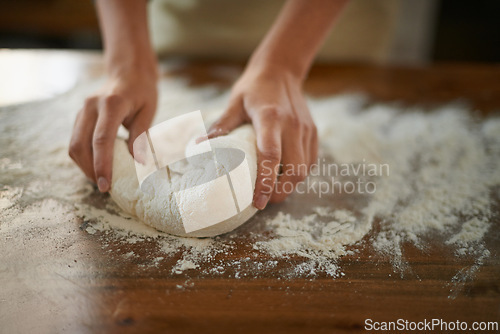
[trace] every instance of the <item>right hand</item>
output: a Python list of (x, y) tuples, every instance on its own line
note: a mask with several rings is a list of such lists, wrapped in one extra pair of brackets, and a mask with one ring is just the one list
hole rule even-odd
[[(260, 210), (264, 209), (269, 202), (281, 202), (304, 180), (317, 158), (318, 141), (316, 128), (307, 105), (302, 89), (302, 79), (297, 77), (289, 69), (274, 65), (266, 66), (251, 64), (233, 87), (228, 108), (212, 126), (206, 135), (208, 139), (229, 133), (243, 123), (252, 123), (256, 134), (257, 156), (257, 175), (253, 201), (254, 206)], [(281, 168), (283, 173), (277, 177)]]
[(84, 106), (77, 115), (69, 148), (69, 155), (76, 163), (89, 179), (96, 183), (101, 192), (107, 192), (111, 187), (113, 154), (114, 144), (118, 129), (122, 123), (129, 131), (128, 145), (130, 152), (133, 156), (133, 142), (139, 135), (150, 127), (156, 110), (157, 100), (157, 71), (137, 71), (129, 71), (125, 74), (109, 78), (101, 90), (96, 94), (86, 99)]

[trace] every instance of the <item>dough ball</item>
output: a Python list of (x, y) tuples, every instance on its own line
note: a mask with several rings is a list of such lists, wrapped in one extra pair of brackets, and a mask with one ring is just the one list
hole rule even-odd
[[(204, 204), (197, 198), (183, 198), (182, 203), (177, 204), (173, 193), (190, 188), (195, 185), (206, 184), (202, 192), (211, 196), (217, 196), (218, 191), (205, 182), (213, 180), (214, 176), (224, 172), (229, 168), (231, 156), (227, 154), (215, 165), (209, 155), (205, 155), (206, 159), (202, 157), (189, 158), (175, 163), (170, 166), (170, 183), (166, 181), (158, 171), (143, 182), (143, 189), (140, 189), (136, 174), (134, 161), (128, 150), (127, 145), (123, 139), (117, 139), (114, 147), (113, 170), (112, 184), (110, 192), (112, 198), (125, 212), (138, 218), (146, 224), (160, 231), (180, 236), (201, 237), (208, 237), (223, 234), (233, 230), (243, 224), (258, 211), (251, 205), (230, 218), (217, 224), (186, 234), (179, 210), (186, 208)], [(221, 136), (210, 140), (212, 149), (238, 149), (244, 152), (249, 166), (253, 188), (255, 185), (257, 167), (255, 135), (252, 125), (244, 125), (225, 136)], [(190, 154), (196, 153), (196, 146), (193, 141), (185, 150)]]

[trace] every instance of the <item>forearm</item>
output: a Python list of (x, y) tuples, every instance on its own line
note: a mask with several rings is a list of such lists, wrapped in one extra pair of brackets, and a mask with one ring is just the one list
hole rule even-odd
[(277, 19), (268, 33), (250, 59), (249, 66), (264, 67), (276, 67), (289, 72), (300, 79), (304, 79), (315, 57), (335, 20), (348, 0), (287, 0)]
[(105, 52), (106, 68), (108, 75), (117, 76), (133, 71), (146, 71), (152, 73), (156, 73), (156, 58), (150, 42), (147, 20), (147, 0), (98, 0), (96, 4), (101, 28)]

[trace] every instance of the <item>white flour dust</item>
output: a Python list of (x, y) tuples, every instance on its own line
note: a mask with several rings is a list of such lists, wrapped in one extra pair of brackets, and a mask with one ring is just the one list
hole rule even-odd
[[(0, 188), (0, 233), (16, 237), (16, 224), (29, 224), (20, 218), (36, 214), (49, 200), (59, 204), (51, 207), (53, 213), (70, 221), (79, 220), (84, 231), (101, 242), (103, 250), (113, 251), (112, 244), (121, 243), (127, 250), (121, 257), (132, 260), (140, 258), (139, 249), (146, 243), (155, 243), (156, 250), (148, 265), (160, 268), (162, 263), (170, 263), (169, 272), (173, 275), (195, 272), (201, 275), (225, 274), (235, 278), (266, 276), (272, 272), (283, 277), (314, 277), (318, 275), (343, 276), (339, 258), (345, 255), (354, 255), (363, 247), (368, 247), (376, 254), (390, 259), (396, 271), (403, 275), (409, 270), (404, 253), (404, 244), (410, 243), (423, 250), (430, 246), (429, 240), (439, 240), (457, 256), (474, 257), (474, 265), (457, 273), (451, 282), (461, 284), (471, 279), (490, 254), (485, 241), (493, 220), (499, 217), (493, 204), (500, 198), (500, 118), (476, 120), (464, 106), (451, 105), (428, 111), (415, 108), (408, 110), (388, 104), (368, 104), (364, 98), (350, 95), (311, 100), (310, 107), (318, 127), (321, 145), (319, 157), (329, 164), (388, 165), (388, 174), (378, 175), (317, 175), (309, 177), (308, 182), (325, 185), (334, 179), (342, 184), (318, 196), (316, 187), (306, 194), (294, 194), (285, 203), (268, 208), (237, 230), (219, 237), (202, 239), (182, 238), (163, 234), (122, 213), (110, 199), (97, 193), (67, 156), (67, 145), (74, 117), (84, 97), (96, 87), (85, 86), (74, 92), (50, 101), (39, 103), (37, 113), (33, 113), (29, 105), (4, 108), (0, 113), (0, 138), (2, 146)], [(189, 88), (180, 80), (168, 79), (161, 83), (162, 96), (159, 102), (158, 122), (185, 112), (201, 109), (207, 122), (212, 122), (227, 104), (228, 93), (213, 87)], [(363, 187), (350, 194), (343, 185), (357, 183), (374, 185), (369, 193)], [(231, 256), (237, 253), (246, 255), (242, 257)]]

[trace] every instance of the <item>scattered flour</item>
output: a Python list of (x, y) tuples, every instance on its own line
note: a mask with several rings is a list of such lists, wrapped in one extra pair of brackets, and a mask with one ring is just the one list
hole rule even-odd
[[(310, 107), (317, 124), (321, 141), (320, 156), (335, 164), (386, 164), (391, 169), (389, 175), (362, 176), (362, 182), (373, 182), (377, 189), (372, 194), (357, 192), (350, 194), (332, 192), (319, 199), (317, 194), (294, 194), (281, 206), (272, 206), (235, 231), (219, 237), (202, 239), (176, 237), (158, 232), (124, 213), (108, 198), (97, 193), (67, 156), (67, 145), (73, 119), (84, 97), (97, 87), (87, 85), (70, 94), (36, 105), (44, 119), (35, 117), (29, 105), (3, 108), (0, 112), (0, 144), (3, 150), (0, 162), (0, 235), (8, 237), (16, 223), (32, 214), (35, 218), (41, 208), (51, 208), (49, 214), (64, 217), (70, 207), (80, 219), (82, 229), (94, 238), (100, 238), (103, 248), (108, 248), (113, 240), (129, 245), (153, 242), (158, 245), (158, 253), (151, 257), (150, 265), (155, 267), (174, 258), (171, 273), (176, 274), (194, 270), (203, 275), (227, 274), (235, 278), (264, 276), (277, 270), (284, 277), (313, 277), (324, 274), (334, 277), (343, 276), (338, 259), (345, 254), (355, 254), (360, 247), (372, 247), (377, 253), (388, 257), (402, 276), (409, 269), (404, 256), (404, 244), (409, 242), (424, 250), (430, 238), (437, 238), (453, 250), (457, 256), (473, 256), (476, 264), (458, 272), (451, 283), (459, 285), (473, 278), (478, 269), (491, 255), (484, 240), (493, 222), (498, 220), (498, 212), (493, 205), (500, 198), (500, 118), (476, 120), (464, 106), (451, 105), (428, 111), (416, 108), (409, 110), (386, 104), (368, 104), (363, 97), (350, 95), (311, 100)], [(201, 108), (207, 121), (213, 121), (227, 102), (228, 94), (213, 87), (190, 89), (180, 80), (165, 79), (161, 84), (158, 121)], [(313, 182), (325, 181), (336, 175), (310, 176)], [(140, 258), (136, 251), (123, 253), (123, 257), (132, 260)], [(354, 180), (352, 175), (337, 178), (344, 183)], [(245, 258), (230, 256), (242, 248)]]
[(178, 261), (176, 265), (172, 270), (173, 273), (180, 274), (184, 271), (187, 270), (191, 269), (195, 269), (199, 267), (199, 265), (189, 260), (182, 259)]
[[(332, 260), (347, 253), (345, 246), (359, 240), (368, 232), (366, 223), (362, 227), (357, 222), (356, 218), (349, 212), (345, 210), (332, 211), (333, 220), (329, 220), (325, 223), (321, 225), (318, 214), (313, 214), (305, 216), (300, 219), (293, 219), (290, 214), (279, 212), (274, 218), (267, 222), (276, 235), (276, 237), (268, 241), (258, 241), (254, 244), (254, 248), (266, 252), (276, 258), (283, 258), (289, 256), (300, 256), (310, 260), (306, 264), (296, 268), (306, 274), (314, 274), (316, 271), (325, 272), (331, 276), (336, 276), (337, 272), (337, 266)], [(328, 207), (316, 208), (316, 211), (327, 212)]]

